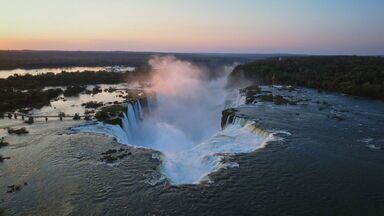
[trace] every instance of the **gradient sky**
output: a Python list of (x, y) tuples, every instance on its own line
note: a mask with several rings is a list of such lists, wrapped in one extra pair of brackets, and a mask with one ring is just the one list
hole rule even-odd
[(121, 50), (144, 51), (201, 52), (280, 53), (335, 54), (384, 54), (384, 0), (0, 0), (0, 49), (81, 50)]

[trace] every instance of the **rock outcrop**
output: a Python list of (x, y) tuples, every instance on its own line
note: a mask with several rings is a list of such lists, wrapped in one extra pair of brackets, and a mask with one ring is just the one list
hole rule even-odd
[(235, 114), (237, 111), (237, 110), (233, 108), (228, 108), (230, 109), (226, 109), (222, 111), (221, 126), (222, 129), (224, 129), (226, 125), (232, 123), (235, 116)]
[(9, 134), (16, 134), (20, 135), (21, 134), (26, 134), (30, 132), (24, 127), (18, 129), (8, 128), (8, 130), (7, 130)]

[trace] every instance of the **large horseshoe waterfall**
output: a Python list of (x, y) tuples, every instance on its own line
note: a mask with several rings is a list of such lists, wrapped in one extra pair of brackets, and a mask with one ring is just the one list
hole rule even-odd
[(198, 183), (202, 181), (210, 181), (207, 175), (219, 169), (239, 166), (234, 162), (225, 162), (226, 155), (253, 151), (265, 145), (267, 141), (273, 138), (272, 134), (256, 127), (253, 121), (237, 116), (222, 116), (222, 109), (235, 108), (243, 103), (244, 99), (238, 90), (229, 90), (225, 88), (227, 79), (226, 75), (233, 67), (224, 68), (224, 76), (214, 79), (204, 79), (204, 70), (188, 62), (179, 60), (172, 57), (152, 58), (149, 63), (154, 70), (150, 85), (142, 89), (141, 99), (132, 100), (126, 105), (126, 109), (120, 117), (122, 123), (115, 125), (100, 123), (82, 126), (78, 130), (105, 134), (115, 137), (118, 142), (133, 146), (153, 149), (162, 152), (160, 172), (173, 184), (183, 184)]
[[(214, 121), (204, 122), (209, 116), (203, 114), (200, 116), (191, 116), (197, 120), (190, 122), (184, 122), (192, 119), (189, 117), (183, 118), (184, 107), (170, 105), (167, 97), (158, 93), (156, 98), (152, 97), (147, 97), (144, 99), (131, 101), (125, 105), (126, 111), (121, 114), (121, 124), (114, 125), (100, 122), (93, 124), (78, 127), (77, 130), (104, 134), (114, 137), (120, 143), (138, 147), (150, 148), (162, 152), (160, 157), (162, 162), (160, 169), (162, 175), (174, 184), (183, 184), (198, 183), (204, 181), (211, 181), (208, 177), (209, 174), (221, 168), (229, 168), (238, 166), (237, 162), (229, 162), (224, 160), (225, 155), (239, 153), (250, 152), (265, 145), (267, 141), (273, 139), (273, 134), (258, 128), (253, 121), (241, 117), (233, 116), (221, 116), (221, 111), (226, 105), (219, 106), (203, 107), (205, 110), (194, 109), (199, 113), (204, 113), (198, 111), (204, 111), (210, 114), (215, 113), (217, 117)], [(227, 98), (226, 102), (235, 105), (239, 101), (237, 94), (232, 94), (233, 98)], [(213, 89), (222, 84), (222, 80), (214, 83), (209, 83)], [(225, 124), (220, 129), (220, 119), (225, 118)], [(210, 135), (205, 132), (210, 130)], [(177, 113), (183, 114), (177, 117)], [(207, 128), (200, 128), (203, 126)]]

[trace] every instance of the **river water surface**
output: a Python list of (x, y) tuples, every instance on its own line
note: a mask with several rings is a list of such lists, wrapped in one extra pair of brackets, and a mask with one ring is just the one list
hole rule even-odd
[[(282, 131), (287, 132), (279, 134), (280, 138), (270, 141), (265, 146), (241, 153), (225, 155), (225, 162), (236, 166), (226, 166), (209, 174), (209, 181), (191, 184), (173, 184), (171, 180), (153, 181), (164, 175), (162, 161), (153, 156), (162, 154), (157, 150), (124, 145), (118, 143), (112, 137), (98, 134), (74, 132), (71, 128), (84, 122), (62, 121), (37, 122), (26, 127), (30, 132), (27, 136), (8, 135), (5, 130), (0, 130), (1, 136), (5, 136), (12, 145), (0, 149), (0, 154), (12, 157), (0, 164), (0, 212), (5, 215), (201, 215), (382, 215), (384, 211), (384, 102), (349, 97), (337, 94), (328, 94), (306, 89), (290, 91), (269, 87), (263, 87), (276, 93), (305, 99), (297, 105), (276, 105), (268, 102), (251, 105), (240, 105), (237, 110), (248, 119), (254, 121), (256, 126), (270, 132)], [(101, 154), (110, 148), (127, 148), (132, 154), (116, 163), (108, 164), (100, 161)], [(15, 120), (0, 119), (0, 127), (4, 128), (10, 126), (26, 126)], [(18, 184), (23, 185), (21, 190), (13, 193), (6, 193), (7, 185)], [(342, 115), (345, 120), (341, 121), (334, 117), (335, 113)]]

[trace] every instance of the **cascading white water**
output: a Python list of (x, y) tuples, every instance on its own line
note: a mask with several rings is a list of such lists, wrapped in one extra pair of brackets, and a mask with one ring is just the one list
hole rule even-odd
[(134, 104), (133, 106), (130, 102), (128, 105), (127, 114), (128, 122), (130, 125), (131, 132), (135, 132), (133, 131), (137, 128), (136, 124), (137, 126), (137, 113), (134, 108)]
[(153, 86), (149, 91), (157, 92), (153, 101), (148, 97), (146, 107), (149, 114), (143, 118), (142, 105), (140, 100), (128, 104), (127, 110), (122, 119), (122, 126), (99, 123), (78, 128), (78, 130), (106, 134), (114, 137), (121, 143), (158, 150), (163, 153), (161, 171), (174, 184), (181, 184), (198, 183), (210, 173), (224, 166), (236, 166), (236, 164), (226, 164), (221, 161), (223, 154), (249, 152), (261, 147), (274, 136), (269, 133), (257, 128), (252, 121), (240, 118), (236, 118), (222, 130), (220, 128), (221, 110), (229, 104), (235, 106), (239, 105), (239, 97), (233, 97), (232, 102), (225, 101), (227, 92), (224, 88), (226, 81), (226, 76), (216, 80), (204, 80), (200, 77), (201, 69), (187, 62), (177, 60), (173, 58), (159, 58), (150, 63), (157, 68), (156, 73), (152, 80)]
[(147, 101), (146, 99), (147, 104), (147, 108), (149, 113), (151, 113), (151, 109), (152, 105), (151, 106), (150, 101), (148, 97), (147, 96)]
[(167, 177), (171, 179), (174, 184), (179, 184), (198, 183), (202, 180), (208, 180), (207, 175), (221, 168), (236, 166), (239, 164), (234, 163), (226, 163), (222, 162), (223, 154), (244, 153), (253, 151), (265, 145), (268, 141), (273, 139), (273, 135), (267, 132), (255, 133), (253, 132), (258, 130), (251, 129), (253, 124), (245, 120), (243, 121), (237, 121), (232, 124), (227, 125), (224, 130), (218, 132), (208, 139), (188, 150), (175, 154), (169, 154), (165, 153), (166, 156), (162, 164), (163, 171)]
[(132, 140), (133, 135), (132, 134), (133, 130), (132, 132), (132, 127), (129, 121), (130, 121), (129, 118), (128, 118), (126, 113), (123, 113), (122, 124), (122, 128), (125, 133), (126, 133), (127, 139), (125, 143), (126, 144), (130, 143)]
[(139, 114), (138, 117), (140, 120), (143, 120), (143, 113), (141, 104), (139, 100), (137, 100), (138, 114)]

